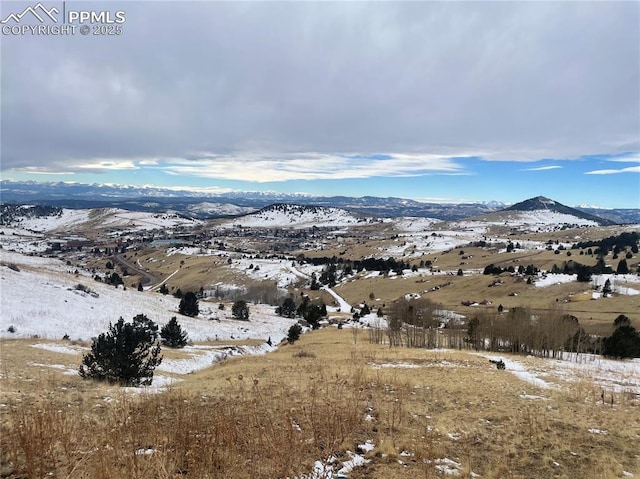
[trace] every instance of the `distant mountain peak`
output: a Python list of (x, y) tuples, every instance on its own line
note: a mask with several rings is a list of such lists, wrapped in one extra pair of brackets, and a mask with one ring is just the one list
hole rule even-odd
[(542, 196), (538, 196), (515, 204), (501, 211), (531, 212), (538, 211), (550, 211), (562, 214), (569, 215), (585, 220), (592, 221), (602, 226), (606, 226), (615, 224), (614, 222), (564, 205), (552, 199)]

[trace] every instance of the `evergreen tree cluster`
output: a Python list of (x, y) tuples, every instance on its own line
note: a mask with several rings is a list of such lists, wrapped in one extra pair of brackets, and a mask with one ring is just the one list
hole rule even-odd
[(313, 329), (318, 329), (320, 326), (320, 321), (327, 316), (327, 311), (325, 303), (316, 304), (311, 302), (308, 296), (304, 296), (301, 302), (297, 305), (292, 297), (285, 298), (280, 306), (276, 307), (275, 312), (281, 316), (291, 318), (300, 317), (307, 321)]
[(619, 315), (614, 321), (615, 329), (612, 335), (603, 339), (603, 347), (602, 352), (604, 356), (620, 359), (627, 358), (635, 358), (640, 357), (640, 334), (631, 324), (629, 318), (624, 315)]
[(126, 386), (151, 385), (154, 369), (161, 363), (160, 346), (157, 342), (158, 332), (158, 326), (143, 314), (139, 314), (133, 318), (132, 322), (125, 322), (122, 317), (114, 324), (110, 324), (108, 331), (99, 335), (92, 343), (91, 352), (84, 356), (79, 371), (79, 375), (84, 378), (90, 378)]
[(624, 251), (627, 247), (631, 248), (634, 253), (637, 253), (640, 240), (640, 235), (635, 231), (633, 232), (624, 232), (619, 235), (610, 237), (597, 241), (589, 241), (579, 242), (573, 245), (571, 249), (581, 249), (593, 247), (599, 248), (594, 254), (605, 255), (610, 251)]
[(531, 264), (526, 266), (520, 265), (517, 270), (511, 265), (506, 268), (499, 267), (493, 264), (489, 264), (484, 268), (483, 273), (485, 275), (498, 275), (504, 272), (515, 273), (522, 274), (530, 276), (535, 275), (540, 272), (538, 268)]
[[(328, 274), (337, 273), (338, 267), (342, 268), (343, 274), (351, 274), (353, 271), (360, 272), (364, 270), (370, 271), (389, 272), (393, 271), (401, 275), (403, 270), (412, 268), (410, 263), (390, 257), (386, 259), (378, 258), (367, 258), (359, 260), (348, 260), (334, 255), (333, 257), (321, 257), (307, 258), (302, 255), (301, 260), (316, 266), (329, 265)], [(320, 282), (324, 284), (328, 284), (321, 276)]]
[(182, 348), (188, 343), (188, 336), (174, 316), (163, 328), (158, 336), (158, 325), (143, 314), (138, 314), (129, 322), (125, 322), (122, 317), (114, 324), (110, 324), (108, 330), (92, 340), (91, 352), (84, 355), (78, 373), (82, 378), (91, 379), (128, 386), (151, 385), (155, 368), (162, 363), (161, 350), (158, 337), (162, 338), (162, 345), (173, 348)]
[[(555, 263), (549, 272), (556, 274), (578, 274), (578, 281), (585, 282), (590, 281), (592, 275), (603, 274), (612, 274), (614, 271), (612, 267), (606, 265), (604, 258), (600, 257), (595, 266), (588, 266), (572, 260), (566, 261), (559, 266)], [(626, 274), (630, 272), (630, 270), (626, 259), (621, 259), (618, 263), (615, 272), (619, 274)]]

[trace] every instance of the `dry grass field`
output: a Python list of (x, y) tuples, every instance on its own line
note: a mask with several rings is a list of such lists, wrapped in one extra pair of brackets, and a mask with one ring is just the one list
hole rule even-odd
[[(589, 266), (596, 265), (596, 255), (579, 254), (575, 249), (569, 257), (566, 250), (558, 254), (542, 249), (499, 254), (498, 249), (461, 246), (447, 251), (422, 254), (419, 249), (408, 257), (399, 257), (413, 265), (430, 261), (436, 273), (430, 272), (429, 268), (421, 268), (420, 273), (397, 277), (372, 276), (366, 273), (360, 274), (337, 286), (335, 290), (351, 304), (367, 303), (376, 307), (387, 305), (408, 293), (424, 295), (444, 308), (469, 316), (482, 309), (494, 309), (501, 304), (506, 308), (523, 307), (539, 311), (560, 309), (577, 317), (588, 333), (609, 334), (612, 322), (619, 314), (626, 314), (635, 326), (640, 326), (640, 296), (620, 295), (591, 302), (591, 288), (588, 283), (575, 282), (541, 287), (529, 284), (521, 277), (512, 277), (505, 273), (499, 277), (479, 274), (489, 263), (505, 268), (533, 265), (542, 270), (549, 270), (555, 264), (561, 267), (563, 262), (573, 260)], [(216, 255), (207, 256), (176, 254), (168, 255), (162, 249), (147, 249), (128, 255), (132, 261), (138, 261), (160, 279), (166, 279), (172, 293), (177, 287), (184, 291), (196, 291), (201, 287), (212, 288), (216, 283), (258, 287), (260, 282), (236, 268), (228, 267), (228, 256)], [(393, 241), (387, 240), (345, 238), (342, 244), (330, 249), (304, 252), (308, 257), (333, 256), (347, 260), (358, 260), (371, 255), (385, 258), (383, 244), (386, 249)], [(584, 240), (585, 233), (583, 229), (513, 236), (512, 241), (575, 241)], [(589, 228), (589, 235), (597, 239), (622, 232), (621, 228)], [(486, 305), (474, 307), (462, 306), (463, 301), (485, 302)], [(605, 261), (615, 268), (619, 260), (609, 255)], [(138, 277), (132, 276), (126, 282), (137, 284)], [(631, 266), (639, 261), (636, 254), (629, 262)], [(331, 305), (332, 299), (325, 293), (324, 301)], [(318, 297), (320, 293), (304, 290), (313, 297)], [(463, 269), (463, 276), (456, 276), (458, 269)], [(388, 226), (383, 224), (376, 227), (382, 230)], [(290, 288), (290, 292), (297, 295), (299, 291)], [(634, 288), (633, 284), (625, 285)]]
[[(328, 328), (303, 335), (300, 340), (265, 356), (233, 358), (208, 369), (182, 377), (183, 381), (158, 394), (140, 394), (65, 374), (63, 369), (77, 367), (81, 355), (76, 357), (29, 347), (33, 340), (3, 341), (0, 389), (2, 476), (13, 479), (43, 477), (76, 478), (229, 478), (337, 477), (328, 473), (311, 476), (317, 461), (336, 464), (353, 458), (360, 445), (372, 444), (359, 450), (368, 462), (348, 473), (349, 478), (437, 478), (452, 474), (465, 478), (566, 478), (609, 479), (640, 475), (640, 403), (629, 394), (614, 392), (614, 405), (602, 404), (599, 387), (587, 376), (569, 384), (549, 374), (550, 389), (539, 388), (491, 365), (486, 358), (468, 352), (397, 348), (368, 343), (368, 331)], [(530, 366), (543, 370), (548, 363), (537, 358), (525, 358)]]
[[(636, 390), (625, 385), (628, 377), (613, 378), (602, 402), (602, 379), (587, 369), (559, 376), (551, 361), (527, 356), (510, 359), (544, 378), (545, 388), (507, 371), (497, 370), (486, 357), (472, 352), (398, 348), (368, 342), (371, 330), (329, 327), (305, 334), (293, 345), (285, 344), (267, 355), (229, 358), (209, 368), (191, 373), (165, 372), (158, 388), (132, 389), (82, 380), (76, 372), (88, 343), (65, 343), (66, 353), (32, 346), (48, 342), (32, 338), (0, 341), (0, 478), (223, 478), (378, 479), (455, 477), (501, 479), (567, 478), (608, 479), (640, 476), (640, 401)], [(309, 257), (334, 256), (347, 260), (396, 257), (416, 266), (425, 261), (433, 265), (404, 275), (375, 275), (365, 271), (340, 282), (332, 289), (352, 306), (362, 303), (389, 313), (398, 298), (413, 293), (469, 318), (482, 312), (523, 307), (532, 311), (574, 314), (588, 333), (610, 335), (615, 317), (626, 314), (636, 328), (640, 328), (640, 296), (618, 294), (594, 301), (590, 284), (574, 282), (539, 287), (507, 272), (497, 276), (480, 274), (487, 264), (516, 268), (530, 264), (544, 270), (571, 259), (590, 266), (596, 263), (596, 256), (534, 249), (510, 253), (501, 252), (502, 245), (484, 248), (461, 245), (437, 252), (424, 247), (431, 235), (398, 236), (386, 223), (357, 229), (326, 244), (324, 249), (303, 252)], [(259, 276), (248, 265), (265, 242), (259, 235), (253, 244), (244, 238), (228, 240), (243, 250), (210, 255), (171, 253), (160, 247), (126, 252), (128, 260), (146, 269), (173, 291), (211, 290), (217, 285), (261, 288), (276, 281), (266, 275), (281, 265), (263, 263)], [(281, 264), (293, 278), (287, 289), (297, 298), (304, 294), (333, 306), (335, 298), (326, 290), (307, 290), (310, 271), (289, 258)], [(584, 229), (512, 235), (508, 229), (496, 226), (490, 234), (515, 241), (583, 241)], [(589, 229), (589, 240), (620, 233), (610, 228)], [(100, 257), (83, 266), (105, 273), (108, 258)], [(191, 352), (163, 349), (167, 360), (187, 359)], [(127, 288), (137, 286), (138, 276), (124, 276)], [(332, 319), (349, 319), (351, 312), (331, 313)], [(618, 262), (609, 256), (606, 262), (615, 267)], [(618, 284), (638, 289), (636, 283)]]

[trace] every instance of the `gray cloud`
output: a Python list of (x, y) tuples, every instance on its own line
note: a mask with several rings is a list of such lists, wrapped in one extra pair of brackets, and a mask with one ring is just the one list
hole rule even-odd
[(136, 159), (179, 158), (201, 164), (203, 155), (239, 158), (264, 156), (323, 155), (392, 153), (409, 155), (480, 156), (489, 160), (525, 160), (574, 158), (592, 154), (614, 154), (640, 150), (640, 10), (636, 2), (519, 2), (463, 3), (417, 2), (379, 3), (130, 2), (105, 4), (110, 10), (125, 9), (127, 18), (122, 37), (4, 37), (2, 41), (2, 169), (31, 167), (63, 172), (73, 167), (125, 164)]

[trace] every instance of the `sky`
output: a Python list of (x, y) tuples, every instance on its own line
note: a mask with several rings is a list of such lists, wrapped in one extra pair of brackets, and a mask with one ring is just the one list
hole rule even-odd
[[(54, 26), (50, 18), (41, 23), (30, 11), (16, 18), (34, 3), (1, 1), (0, 170), (2, 179), (169, 186), (216, 191), (271, 191), (319, 195), (392, 196), (428, 200), (517, 202), (540, 194), (569, 205), (640, 208), (640, 2), (630, 2), (181, 2), (41, 1), (60, 26), (75, 27), (73, 34), (37, 35), (22, 26)], [(103, 12), (102, 23), (70, 23), (70, 12)], [(90, 27), (89, 35), (79, 33), (82, 26)]]

